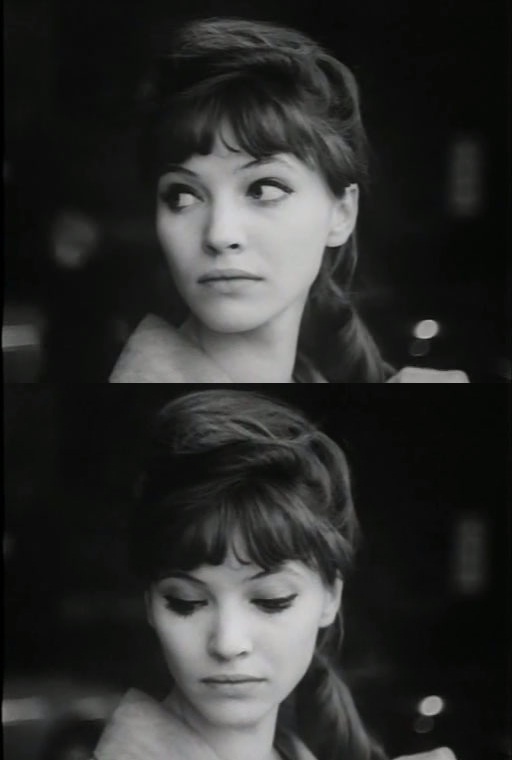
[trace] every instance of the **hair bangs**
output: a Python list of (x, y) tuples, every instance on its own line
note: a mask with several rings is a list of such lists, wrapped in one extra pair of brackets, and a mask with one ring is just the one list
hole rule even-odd
[[(155, 139), (150, 141), (152, 173), (157, 177), (164, 173), (167, 165), (184, 162), (194, 155), (207, 155), (212, 152), (215, 140), (218, 136), (227, 148), (235, 152), (241, 150), (257, 159), (280, 153), (291, 153), (311, 167), (327, 173), (332, 162), (328, 159), (340, 138), (328, 139), (329, 126), (319, 114), (312, 99), (306, 111), (304, 107), (304, 94), (298, 92), (298, 86), (284, 88), (278, 78), (273, 82), (267, 73), (267, 77), (240, 76), (222, 81), (206, 89), (199, 86), (175, 96), (166, 108), (167, 115), (157, 120)], [(338, 178), (337, 186), (345, 185)], [(226, 131), (233, 135), (228, 138)]]
[(313, 518), (307, 503), (308, 496), (295, 482), (291, 488), (284, 484), (253, 479), (249, 477), (216, 494), (212, 492), (199, 499), (195, 493), (190, 499), (185, 496), (177, 511), (181, 514), (180, 526), (170, 523), (157, 534), (158, 545), (152, 555), (152, 578), (162, 577), (174, 570), (192, 570), (204, 564), (221, 565), (230, 551), (243, 564), (254, 564), (263, 569), (276, 569), (288, 561), (300, 561), (319, 572), (327, 582), (333, 582), (339, 562), (331, 543), (326, 536), (332, 533), (332, 528), (321, 529), (318, 518)]

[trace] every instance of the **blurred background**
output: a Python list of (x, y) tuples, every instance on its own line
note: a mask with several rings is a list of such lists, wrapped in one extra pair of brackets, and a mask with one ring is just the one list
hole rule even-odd
[(129, 333), (147, 312), (167, 313), (167, 272), (153, 234), (152, 199), (145, 196), (137, 181), (134, 151), (133, 98), (138, 82), (154, 52), (165, 50), (168, 30), (185, 17), (206, 15), (236, 15), (284, 22), (310, 33), (352, 67), (361, 87), (363, 112), (373, 149), (371, 189), (362, 206), (360, 221), (361, 261), (356, 287), (358, 305), (389, 361), (399, 366), (410, 365), (465, 369), (473, 382), (505, 382), (512, 377), (508, 329), (510, 285), (506, 215), (510, 202), (509, 100), (510, 70), (507, 59), (510, 12), (506, 0), (482, 4), (455, 0), (376, 3), (372, 0), (245, 0), (143, 0), (6, 0), (4, 4), (6, 145), (3, 169), (6, 201), (5, 286), (3, 340), (5, 381), (10, 382), (64, 381), (105, 382)]
[[(452, 746), (459, 760), (503, 760), (511, 757), (510, 728), (510, 510), (510, 401), (505, 388), (489, 397), (484, 407), (452, 393), (435, 393), (427, 406), (406, 389), (394, 394), (351, 386), (313, 394), (303, 386), (253, 386), (300, 406), (344, 446), (352, 466), (355, 499), (365, 539), (344, 593), (345, 639), (341, 662), (365, 720), (393, 757), (444, 745)], [(115, 389), (108, 385), (6, 385), (4, 390), (5, 498), (4, 567), (5, 610), (3, 720), (5, 760), (86, 760), (106, 719), (124, 690), (134, 686), (160, 698), (168, 687), (166, 669), (151, 628), (145, 622), (142, 593), (130, 574), (120, 531), (147, 441), (150, 418), (161, 405), (183, 391), (180, 386)]]

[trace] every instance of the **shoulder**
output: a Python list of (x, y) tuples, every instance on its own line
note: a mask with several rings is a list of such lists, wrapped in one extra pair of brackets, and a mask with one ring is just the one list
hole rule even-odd
[(158, 702), (145, 693), (132, 689), (126, 694), (113, 714), (100, 739), (93, 756), (94, 760), (198, 760), (215, 760), (215, 757), (199, 736), (194, 734), (187, 726), (162, 703)]
[(443, 370), (443, 371), (425, 368), (413, 367), (405, 367), (388, 379), (387, 383), (470, 383), (469, 378), (463, 371), (457, 370)]
[(125, 757), (131, 760), (141, 760), (145, 755), (149, 759), (158, 757), (157, 753), (161, 750), (163, 735), (167, 722), (166, 717), (162, 715), (162, 709), (156, 701), (146, 694), (133, 688), (124, 695), (105, 728), (93, 755), (94, 760), (120, 760)]
[(153, 315), (148, 315), (139, 325), (129, 338), (109, 378), (109, 383), (187, 383), (224, 382), (228, 379), (219, 368), (215, 367), (204, 353), (180, 332), (165, 321)]
[(177, 334), (176, 330), (162, 320), (152, 315), (147, 315), (131, 335), (124, 347), (109, 378), (109, 382), (114, 383), (176, 382), (182, 382), (177, 364), (174, 358), (176, 351)]

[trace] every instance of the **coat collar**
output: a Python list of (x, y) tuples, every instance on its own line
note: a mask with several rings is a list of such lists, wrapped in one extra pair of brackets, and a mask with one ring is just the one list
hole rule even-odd
[(177, 330), (161, 319), (153, 315), (149, 315), (138, 326), (127, 342), (111, 374), (109, 383), (231, 383), (229, 376), (218, 367), (196, 346)]
[[(124, 697), (113, 714), (101, 737), (91, 760), (220, 760), (214, 751), (204, 742), (200, 736), (182, 722), (166, 705), (135, 689), (131, 689)], [(286, 732), (280, 736), (276, 746), (286, 760), (315, 760), (314, 756), (297, 738)]]
[[(185, 336), (165, 321), (153, 315), (149, 315), (138, 326), (127, 342), (109, 378), (109, 383), (232, 383), (231, 378)], [(310, 383), (327, 382), (302, 356), (297, 363), (297, 382), (306, 382)]]

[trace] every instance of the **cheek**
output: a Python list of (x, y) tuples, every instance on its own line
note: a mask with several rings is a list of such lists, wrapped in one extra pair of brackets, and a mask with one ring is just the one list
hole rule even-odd
[(317, 637), (318, 627), (314, 625), (308, 624), (308, 621), (304, 621), (301, 627), (294, 627), (288, 635), (289, 646), (291, 650), (300, 655), (302, 652), (307, 659), (314, 648)]
[(272, 249), (275, 253), (275, 263), (280, 269), (285, 271), (287, 279), (291, 278), (295, 280), (304, 279), (312, 282), (315, 278), (321, 264), (327, 239), (325, 214), (311, 213), (307, 209), (295, 208), (292, 214), (287, 214), (275, 228), (269, 231), (269, 237), (273, 236)]
[(309, 262), (312, 268), (319, 267), (325, 248), (327, 241), (327, 224), (324, 215), (317, 214), (308, 219), (306, 214), (303, 221), (298, 223), (295, 227), (296, 247), (301, 259)]
[(306, 610), (304, 614), (298, 615), (288, 621), (279, 634), (273, 637), (273, 641), (276, 646), (273, 651), (276, 668), (281, 670), (288, 680), (293, 683), (298, 682), (307, 669), (313, 654), (317, 638), (318, 627), (315, 623), (315, 615)]
[(190, 253), (194, 246), (194, 227), (189, 224), (186, 224), (181, 220), (170, 218), (164, 213), (157, 214), (156, 226), (157, 236), (163, 251), (172, 270), (178, 272), (187, 269), (186, 265), (191, 259)]
[(156, 214), (155, 223), (157, 236), (160, 243), (166, 252), (170, 248), (172, 247), (173, 233), (173, 229), (174, 225), (170, 224), (166, 213), (158, 210)]
[(179, 677), (180, 672), (184, 670), (186, 672), (197, 663), (199, 654), (200, 647), (196, 630), (190, 626), (184, 624), (180, 621), (173, 622), (158, 620), (158, 617), (155, 622), (155, 631), (160, 644), (161, 649), (170, 671), (171, 675)]

